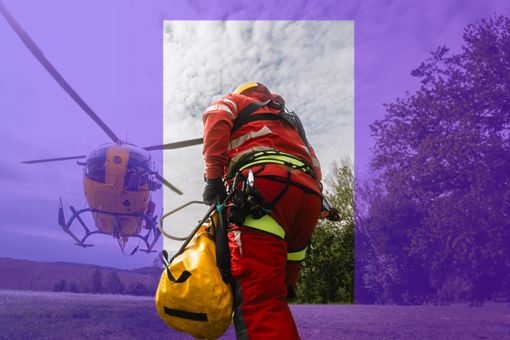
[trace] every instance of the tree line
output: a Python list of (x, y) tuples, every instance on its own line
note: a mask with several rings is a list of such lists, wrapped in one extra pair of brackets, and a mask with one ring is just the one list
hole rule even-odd
[(159, 277), (151, 274), (151, 283), (148, 284), (137, 281), (131, 282), (128, 286), (121, 280), (117, 271), (110, 271), (105, 275), (100, 267), (96, 267), (90, 276), (88, 280), (81, 282), (68, 281), (64, 279), (61, 279), (54, 284), (53, 291), (58, 292), (84, 293), (99, 294), (120, 294), (140, 296), (152, 296), (155, 294)]

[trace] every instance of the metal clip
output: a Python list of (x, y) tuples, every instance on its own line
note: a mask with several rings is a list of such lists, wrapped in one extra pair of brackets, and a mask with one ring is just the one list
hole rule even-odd
[(247, 178), (247, 184), (252, 188), (254, 188), (254, 176), (252, 170), (249, 170)]

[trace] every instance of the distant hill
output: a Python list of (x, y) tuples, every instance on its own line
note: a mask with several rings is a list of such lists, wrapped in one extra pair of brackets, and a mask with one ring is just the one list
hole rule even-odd
[(0, 257), (0, 289), (30, 290), (35, 291), (53, 291), (57, 283), (64, 280), (69, 284), (73, 284), (77, 288), (79, 292), (85, 292), (90, 291), (91, 279), (94, 272), (99, 268), (101, 275), (103, 284), (105, 284), (109, 275), (114, 272), (117, 272), (119, 279), (127, 290), (130, 286), (139, 284), (143, 285), (152, 291), (157, 285), (162, 270), (152, 267), (146, 267), (133, 270), (128, 270), (92, 265), (61, 262), (39, 262)]

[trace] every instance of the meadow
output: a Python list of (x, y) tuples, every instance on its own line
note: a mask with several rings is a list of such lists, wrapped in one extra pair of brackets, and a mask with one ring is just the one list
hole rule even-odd
[[(83, 294), (7, 290), (0, 290), (0, 339), (153, 339), (191, 339), (191, 337), (172, 331), (158, 318), (152, 297), (140, 297), (119, 295)], [(437, 306), (386, 306), (364, 305), (291, 305), (302, 339), (510, 339), (510, 308), (505, 303), (491, 303), (476, 308), (463, 305)], [(231, 327), (221, 339), (235, 339), (234, 331)]]

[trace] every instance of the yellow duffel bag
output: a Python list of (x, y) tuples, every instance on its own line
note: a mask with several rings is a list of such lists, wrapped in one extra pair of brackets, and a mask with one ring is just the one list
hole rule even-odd
[[(233, 302), (233, 295), (231, 287), (224, 282), (216, 263), (216, 254), (214, 238), (210, 233), (210, 225), (205, 224), (200, 227), (191, 240), (180, 253), (168, 263), (162, 274), (156, 294), (156, 308), (161, 319), (169, 326), (178, 331), (187, 333), (197, 338), (214, 339), (224, 334), (232, 322)], [(163, 251), (163, 257), (168, 261), (166, 251)]]

